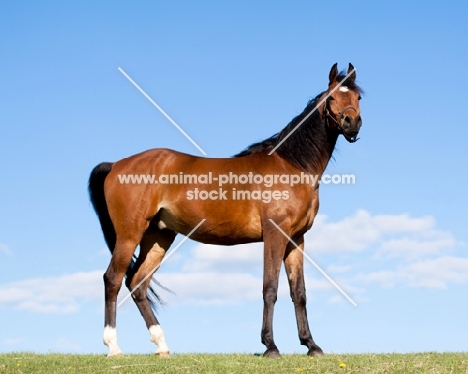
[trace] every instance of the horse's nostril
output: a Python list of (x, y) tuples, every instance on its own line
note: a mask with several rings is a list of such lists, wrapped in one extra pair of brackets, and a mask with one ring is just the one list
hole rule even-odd
[(359, 129), (361, 127), (362, 123), (361, 115), (360, 117), (359, 115), (356, 119), (356, 123)]

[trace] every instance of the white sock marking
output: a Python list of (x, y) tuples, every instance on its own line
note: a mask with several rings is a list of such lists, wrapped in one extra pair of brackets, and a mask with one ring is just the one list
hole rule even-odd
[(115, 328), (108, 325), (106, 325), (104, 329), (103, 337), (103, 341), (105, 345), (109, 347), (109, 351), (108, 356), (110, 356), (121, 355), (122, 353), (117, 343), (117, 337), (116, 330)]
[(149, 327), (150, 338), (152, 342), (156, 344), (158, 348), (155, 353), (169, 353), (169, 349), (165, 341), (164, 334), (164, 333), (160, 325), (153, 325)]

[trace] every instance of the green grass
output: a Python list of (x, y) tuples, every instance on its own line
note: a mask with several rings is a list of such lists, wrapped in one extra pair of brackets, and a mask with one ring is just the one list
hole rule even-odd
[(0, 373), (45, 373), (146, 373), (221, 373), (332, 373), (463, 373), (468, 374), (468, 353), (438, 353), (394, 354), (328, 355), (316, 358), (310, 358), (305, 355), (285, 355), (280, 359), (273, 360), (264, 358), (258, 355), (238, 354), (176, 354), (168, 358), (162, 358), (150, 355), (129, 355), (109, 359), (101, 355), (75, 355), (53, 354), (9, 353), (0, 355)]

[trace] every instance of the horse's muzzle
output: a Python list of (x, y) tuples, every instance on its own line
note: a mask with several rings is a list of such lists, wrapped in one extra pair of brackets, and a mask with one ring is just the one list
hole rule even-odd
[(356, 116), (358, 117), (353, 118), (350, 116), (345, 116), (342, 121), (341, 128), (343, 134), (347, 141), (352, 143), (358, 140), (357, 136), (362, 125), (362, 120), (360, 115)]

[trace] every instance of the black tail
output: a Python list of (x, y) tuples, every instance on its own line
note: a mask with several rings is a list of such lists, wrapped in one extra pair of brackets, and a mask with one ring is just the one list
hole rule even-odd
[[(99, 219), (106, 243), (111, 253), (113, 253), (116, 242), (116, 233), (111, 219), (108, 210), (104, 192), (104, 183), (107, 176), (112, 169), (113, 163), (103, 162), (96, 166), (91, 172), (88, 185), (88, 189), (90, 200)], [(156, 281), (153, 278), (147, 290), (147, 298), (152, 308), (156, 311), (157, 304), (164, 304), (163, 301), (155, 291), (154, 286), (155, 284), (165, 289), (165, 288)], [(134, 273), (132, 271), (136, 261), (136, 258), (134, 254), (129, 268), (126, 273), (128, 285)]]
[(90, 200), (99, 219), (106, 243), (112, 254), (116, 243), (116, 233), (108, 211), (104, 193), (104, 183), (107, 176), (112, 169), (113, 163), (103, 162), (96, 166), (91, 172), (88, 185), (88, 189)]

